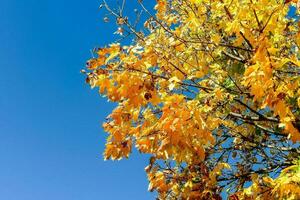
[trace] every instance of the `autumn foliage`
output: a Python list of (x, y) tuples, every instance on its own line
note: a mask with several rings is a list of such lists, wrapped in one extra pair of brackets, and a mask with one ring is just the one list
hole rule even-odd
[[(300, 134), (300, 25), (295, 17), (288, 14), (290, 9), (298, 9), (298, 1), (263, 0), (157, 0), (154, 8), (148, 8), (139, 0), (138, 3), (143, 14), (137, 10), (135, 19), (130, 19), (123, 11), (123, 4), (116, 10), (104, 1), (101, 7), (107, 10), (109, 16), (104, 19), (117, 24), (116, 34), (120, 34), (120, 40), (105, 47), (95, 49), (96, 58), (89, 59), (86, 74), (88, 83), (93, 87), (99, 88), (99, 92), (108, 99), (119, 104), (109, 116), (103, 126), (108, 135), (104, 157), (108, 159), (120, 159), (129, 156), (134, 147), (142, 153), (151, 155), (149, 163), (145, 169), (148, 175), (150, 191), (157, 191), (159, 199), (220, 199), (226, 196), (231, 199), (300, 199), (300, 166), (298, 162)], [(132, 40), (131, 44), (126, 46), (122, 45), (122, 40)], [(143, 27), (137, 26), (135, 22), (142, 23)]]

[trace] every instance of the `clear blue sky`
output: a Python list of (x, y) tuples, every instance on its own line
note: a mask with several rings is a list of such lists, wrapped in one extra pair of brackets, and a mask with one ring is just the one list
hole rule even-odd
[[(114, 200), (124, 199), (137, 200), (153, 199), (153, 194), (148, 193), (147, 189), (148, 185), (144, 168), (148, 162), (147, 158), (136, 153), (128, 160), (124, 160), (119, 162), (103, 161), (102, 153), (106, 136), (101, 127), (101, 123), (113, 108), (106, 100), (99, 97), (96, 90), (92, 90), (84, 82), (84, 76), (78, 72), (84, 67), (86, 60), (91, 57), (89, 50), (98, 45), (103, 45), (112, 41), (111, 35), (115, 30), (111, 25), (103, 24), (98, 0), (2, 0), (0, 8), (0, 93), (0, 199), (7, 200)], [(131, 3), (130, 9), (134, 8)]]

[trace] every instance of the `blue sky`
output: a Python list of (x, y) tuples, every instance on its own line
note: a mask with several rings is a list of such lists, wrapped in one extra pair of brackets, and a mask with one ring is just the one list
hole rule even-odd
[[(84, 76), (78, 72), (84, 67), (86, 60), (91, 56), (89, 50), (98, 45), (102, 46), (112, 41), (112, 34), (116, 29), (111, 25), (102, 23), (102, 13), (98, 10), (99, 0), (86, 1), (82, 0), (2, 0), (0, 8), (0, 66), (1, 70), (0, 77), (0, 188), (0, 199), (11, 200), (68, 200), (131, 199), (153, 199), (153, 194), (147, 192), (148, 184), (144, 168), (148, 162), (147, 158), (136, 153), (128, 160), (124, 160), (119, 162), (103, 161), (102, 153), (106, 136), (101, 127), (101, 123), (114, 107), (98, 95), (96, 90), (92, 90), (84, 82)], [(134, 8), (131, 2), (129, 10)]]

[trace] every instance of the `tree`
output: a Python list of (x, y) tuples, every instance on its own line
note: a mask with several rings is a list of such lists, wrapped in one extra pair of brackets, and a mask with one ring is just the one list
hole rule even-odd
[[(154, 10), (146, 8), (142, 0), (138, 0), (141, 10), (135, 10), (136, 19), (130, 19), (123, 13), (125, 1), (116, 9), (104, 2), (99, 6), (109, 11), (105, 21), (115, 19), (120, 40), (106, 47), (95, 49), (96, 57), (89, 60), (87, 64), (86, 81), (93, 87), (98, 87), (101, 94), (118, 105), (108, 117), (103, 129), (109, 134), (104, 155), (105, 159), (116, 159), (127, 158), (134, 146), (142, 153), (151, 155), (149, 164), (145, 169), (148, 175), (150, 191), (157, 191), (159, 199), (220, 199), (227, 193), (231, 199), (300, 199), (300, 167), (298, 163), (300, 134), (300, 54), (299, 50), (300, 40), (299, 24), (296, 18), (288, 15), (289, 9), (297, 9), (297, 1), (293, 0), (172, 0), (157, 0)], [(123, 40), (133, 39), (127, 47), (117, 43)], [(142, 21), (144, 26), (138, 26)]]

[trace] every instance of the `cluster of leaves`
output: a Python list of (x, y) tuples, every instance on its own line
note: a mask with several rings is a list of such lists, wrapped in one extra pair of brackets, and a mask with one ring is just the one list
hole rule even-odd
[(285, 198), (300, 199), (300, 188), (299, 169), (292, 163), (300, 154), (299, 142), (300, 138), (300, 56), (299, 52), (300, 38), (299, 25), (296, 19), (287, 17), (290, 6), (297, 7), (297, 1), (265, 0), (157, 0), (154, 14), (145, 7), (142, 1), (138, 1), (145, 16), (141, 16), (141, 12), (136, 11), (139, 19), (145, 18), (144, 26), (138, 30), (135, 20), (133, 24), (123, 12), (124, 0), (121, 9), (117, 10), (111, 8), (104, 0), (102, 5), (116, 21), (121, 39), (132, 36), (133, 40), (129, 46), (123, 46), (118, 43), (94, 50), (98, 57), (88, 60), (87, 82), (93, 87), (98, 87), (101, 94), (119, 105), (112, 111), (103, 127), (109, 134), (104, 155), (106, 159), (120, 159), (129, 156), (134, 145), (141, 153), (152, 155), (146, 170), (150, 182), (149, 191), (157, 190), (159, 199), (221, 199), (221, 194), (227, 192), (231, 199), (280, 199)]
[(281, 175), (274, 180), (268, 176), (260, 177), (256, 174), (253, 174), (252, 178), (253, 184), (249, 187), (236, 193), (233, 197), (240, 199), (271, 199), (269, 198), (276, 199), (299, 199), (300, 193), (300, 189), (299, 185), (300, 181), (300, 163), (298, 160), (295, 164), (282, 170)]

